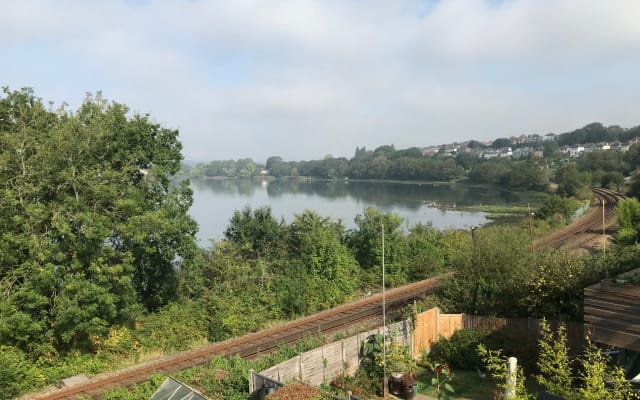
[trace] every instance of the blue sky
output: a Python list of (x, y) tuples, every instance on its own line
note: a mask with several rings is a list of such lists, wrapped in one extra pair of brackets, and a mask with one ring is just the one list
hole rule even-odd
[(470, 0), (425, 1), (419, 0), (273, 0), (109, 1), (65, 0), (22, 0), (4, 4), (0, 17), (0, 85), (16, 88), (30, 86), (46, 101), (67, 102), (75, 109), (86, 93), (101, 90), (106, 98), (129, 105), (133, 111), (151, 114), (155, 121), (179, 130), (187, 160), (233, 159), (249, 157), (260, 163), (273, 154), (288, 160), (322, 158), (328, 155), (352, 157), (356, 146), (371, 148), (390, 143), (399, 148), (439, 144), (472, 139), (485, 140), (513, 135), (568, 131), (594, 121), (626, 127), (640, 125), (640, 23), (640, 2), (635, 0), (518, 0), (504, 1)]

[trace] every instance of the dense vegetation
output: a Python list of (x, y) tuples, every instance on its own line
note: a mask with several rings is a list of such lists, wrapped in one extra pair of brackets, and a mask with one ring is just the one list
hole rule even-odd
[(566, 196), (575, 196), (590, 186), (601, 186), (620, 190), (624, 182), (624, 177), (633, 173), (640, 162), (640, 144), (635, 144), (626, 152), (614, 150), (595, 150), (586, 152), (576, 159), (570, 159), (568, 155), (560, 152), (560, 146), (591, 144), (616, 141), (625, 142), (640, 136), (640, 126), (628, 129), (615, 126), (606, 127), (599, 123), (592, 123), (582, 128), (556, 136), (552, 139), (529, 142), (520, 142), (505, 138), (496, 139), (491, 145), (493, 149), (508, 148), (525, 148), (542, 151), (544, 158), (531, 158), (531, 154), (515, 159), (508, 157), (484, 158), (481, 153), (487, 146), (474, 140), (455, 146), (455, 152), (443, 145), (439, 152), (426, 154), (418, 147), (397, 150), (393, 145), (380, 146), (373, 151), (358, 147), (351, 159), (328, 156), (321, 160), (299, 161), (285, 161), (279, 156), (269, 157), (263, 166), (250, 159), (212, 161), (207, 164), (201, 163), (193, 166), (183, 165), (183, 174), (193, 177), (249, 177), (253, 176), (288, 177), (310, 177), (326, 179), (385, 179), (431, 181), (454, 181), (465, 180), (470, 183), (487, 184), (522, 190), (544, 190), (550, 185), (557, 185), (559, 194)]
[[(582, 287), (618, 271), (629, 269), (636, 257), (632, 247), (621, 246), (638, 236), (636, 211), (629, 211), (629, 226), (618, 250), (602, 255), (578, 257), (555, 251), (530, 251), (527, 223), (508, 227), (495, 226), (478, 229), (473, 239), (469, 232), (453, 230), (439, 231), (428, 225), (416, 225), (404, 230), (400, 216), (369, 208), (355, 218), (354, 230), (312, 211), (305, 211), (289, 223), (276, 220), (268, 207), (235, 211), (222, 239), (206, 250), (195, 246), (196, 225), (187, 213), (192, 200), (188, 184), (176, 179), (181, 157), (177, 132), (152, 123), (149, 116), (133, 114), (123, 105), (106, 101), (100, 95), (88, 96), (78, 110), (50, 109), (29, 90), (4, 91), (0, 99), (0, 187), (2, 233), (0, 237), (0, 362), (5, 368), (0, 380), (0, 398), (7, 398), (78, 373), (94, 373), (211, 341), (233, 337), (277, 322), (334, 306), (380, 287), (381, 257), (381, 229), (384, 225), (387, 283), (394, 286), (455, 270), (436, 299), (445, 310), (490, 315), (581, 319)], [(534, 224), (537, 232), (564, 220), (576, 204), (564, 199), (550, 200)], [(396, 151), (391, 147), (371, 152), (359, 149), (357, 158), (365, 164), (383, 156), (401, 165), (416, 153)], [(563, 164), (563, 195), (581, 191), (572, 184), (580, 172), (574, 164)], [(530, 174), (530, 168), (546, 174), (535, 162), (525, 161), (507, 170), (509, 174)], [(425, 164), (425, 169), (448, 170), (452, 177), (463, 170), (446, 159), (436, 160), (453, 168)]]

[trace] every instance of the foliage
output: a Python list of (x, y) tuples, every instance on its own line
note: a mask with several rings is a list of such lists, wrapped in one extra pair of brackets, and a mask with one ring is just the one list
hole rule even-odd
[(381, 334), (374, 334), (376, 335), (371, 335), (362, 343), (359, 354), (360, 358), (360, 369), (373, 381), (379, 386), (384, 376), (383, 369), (384, 364), (379, 364), (378, 359), (385, 350), (385, 337)]
[(507, 384), (508, 370), (508, 361), (507, 357), (503, 356), (501, 350), (489, 350), (482, 343), (477, 347), (477, 351), (484, 364), (486, 369), (496, 384), (497, 388), (501, 391), (510, 390), (514, 390), (514, 395), (511, 399), (518, 400), (529, 400), (535, 398), (530, 394), (529, 394), (525, 386), (524, 374), (521, 366), (517, 366), (516, 377), (516, 386), (512, 387)]
[(542, 206), (536, 211), (535, 218), (540, 219), (546, 219), (551, 218), (557, 215), (561, 216), (564, 222), (566, 223), (570, 222), (573, 215), (578, 208), (579, 205), (575, 199), (561, 197), (556, 195), (554, 195), (546, 198)]
[(511, 162), (510, 168), (506, 171), (505, 175), (501, 177), (500, 181), (504, 187), (526, 190), (541, 190), (545, 188), (549, 180), (545, 169), (542, 163), (529, 160), (518, 162)]
[(637, 244), (640, 237), (640, 200), (633, 198), (628, 198), (618, 202), (616, 209), (617, 218), (619, 227), (615, 237), (616, 242), (623, 244)]
[(416, 224), (409, 229), (409, 234), (405, 237), (406, 247), (406, 259), (405, 263), (407, 272), (407, 277), (409, 281), (414, 281), (424, 279), (435, 276), (444, 269), (447, 256), (446, 246), (445, 248), (446, 233), (439, 230), (430, 225), (420, 224)]
[(587, 345), (582, 355), (579, 359), (579, 365), (577, 369), (578, 380), (572, 379), (572, 373), (576, 373), (576, 369), (571, 368), (566, 346), (566, 336), (564, 327), (560, 327), (555, 338), (551, 332), (547, 323), (543, 321), (541, 325), (541, 337), (539, 343), (538, 368), (540, 372), (536, 377), (538, 381), (548, 392), (571, 400), (586, 399), (624, 399), (629, 397), (630, 387), (624, 376), (624, 371), (618, 366), (610, 366), (611, 362), (610, 357), (604, 353), (587, 338)]
[(406, 347), (389, 335), (385, 338), (382, 334), (375, 334), (370, 336), (361, 344), (360, 355), (361, 360), (360, 367), (373, 383), (379, 384), (383, 381), (385, 370), (388, 376), (393, 373), (399, 373), (403, 375), (414, 376), (417, 366), (407, 345)]
[(363, 270), (369, 273), (368, 281), (377, 285), (380, 280), (382, 265), (382, 231), (384, 225), (385, 266), (389, 281), (392, 285), (406, 282), (406, 275), (403, 265), (404, 258), (406, 253), (405, 245), (400, 228), (403, 221), (398, 215), (384, 212), (374, 208), (368, 207), (360, 214), (355, 217), (356, 228), (348, 233), (347, 242), (360, 266)]
[(451, 395), (455, 393), (454, 389), (451, 385), (454, 375), (452, 372), (451, 367), (446, 364), (436, 362), (432, 363), (425, 357), (424, 360), (424, 366), (431, 372), (432, 376), (430, 383), (435, 389), (438, 400), (442, 399), (443, 400), (449, 399)]
[(360, 270), (358, 264), (348, 248), (344, 245), (345, 233), (344, 226), (339, 222), (335, 223), (326, 217), (322, 217), (315, 212), (308, 210), (296, 216), (289, 229), (289, 249), (288, 254), (299, 262), (292, 264), (303, 269), (311, 284), (304, 294), (307, 299), (307, 310), (313, 311), (341, 304), (357, 289), (357, 279)]
[(206, 320), (207, 315), (201, 304), (193, 301), (185, 300), (184, 301), (171, 303), (154, 313), (139, 318), (134, 325), (134, 329), (127, 332), (125, 327), (120, 327), (120, 332), (126, 332), (125, 334), (121, 333), (118, 341), (108, 341), (112, 338), (111, 334), (100, 346), (104, 350), (110, 347), (110, 351), (118, 350), (129, 354), (135, 351), (147, 351), (160, 350), (166, 353), (185, 350), (205, 341), (207, 336), (206, 327), (202, 322)]
[(471, 240), (471, 235), (465, 235), (463, 245), (452, 257), (450, 262), (455, 274), (447, 282), (442, 295), (449, 301), (456, 305), (459, 311), (467, 313), (486, 315), (513, 315), (515, 310), (513, 306), (513, 297), (507, 293), (518, 290), (517, 283), (526, 270), (531, 261), (532, 256), (529, 246), (529, 239), (526, 231), (518, 228), (510, 227), (485, 227), (475, 230), (475, 240)]
[(459, 329), (449, 338), (440, 337), (438, 341), (432, 348), (429, 357), (444, 362), (448, 362), (453, 368), (474, 371), (481, 369), (483, 365), (476, 351), (478, 345), (485, 342), (489, 335), (486, 331), (479, 329)]
[(574, 399), (595, 400), (615, 400), (628, 398), (630, 388), (630, 384), (626, 381), (623, 369), (619, 366), (609, 367), (610, 357), (606, 355), (587, 338), (588, 345), (580, 361), (581, 368), (580, 375), (581, 384)]
[(205, 251), (202, 269), (202, 284), (204, 288), (198, 303), (202, 305), (204, 314), (199, 322), (207, 331), (207, 336), (210, 341), (219, 341), (256, 330), (262, 323), (271, 317), (277, 317), (280, 313), (273, 302), (274, 280), (273, 273), (266, 262), (261, 259), (255, 260), (252, 252), (246, 253), (243, 247), (236, 245), (232, 242), (223, 241), (216, 244), (214, 249)]
[(264, 256), (268, 259), (279, 255), (278, 251), (283, 248), (284, 236), (283, 223), (278, 221), (272, 216), (270, 207), (266, 206), (258, 208), (254, 210), (247, 206), (241, 211), (235, 211), (227, 228), (224, 233), (226, 239), (251, 252), (254, 257)]
[(176, 298), (178, 273), (191, 269), (198, 256), (195, 240), (196, 223), (187, 214), (191, 201), (191, 192), (185, 183), (170, 184), (170, 179), (178, 170), (181, 157), (177, 131), (162, 128), (145, 115), (131, 115), (125, 105), (107, 102), (101, 95), (88, 96), (75, 114), (62, 107), (56, 111), (47, 110), (30, 89), (14, 92), (5, 89), (0, 98), (0, 113), (3, 117), (0, 129), (0, 180), (9, 183), (0, 189), (2, 232), (0, 239), (0, 288), (4, 295), (0, 300), (0, 344), (14, 345), (28, 353), (31, 358), (77, 349), (93, 350), (93, 338), (107, 335), (111, 325), (130, 323), (143, 309), (156, 310)]
[(565, 163), (558, 167), (555, 172), (555, 177), (554, 179), (558, 186), (557, 189), (557, 194), (563, 197), (577, 196), (581, 191), (587, 187), (587, 177), (584, 173), (579, 173), (575, 164), (573, 163)]
[(540, 373), (536, 377), (537, 382), (548, 392), (568, 399), (571, 395), (572, 387), (571, 367), (568, 354), (566, 330), (565, 326), (560, 325), (555, 338), (546, 320), (542, 320), (540, 324), (540, 330), (538, 344), (538, 349), (537, 368)]
[(3, 371), (0, 375), (0, 399), (11, 399), (23, 393), (36, 383), (39, 378), (34, 369), (28, 361), (22, 351), (14, 347), (4, 346), (0, 346), (0, 363), (3, 367)]
[(102, 395), (102, 400), (145, 400), (149, 399), (167, 377), (158, 374), (154, 374), (148, 380), (143, 383), (135, 385), (131, 388), (120, 388), (106, 393)]

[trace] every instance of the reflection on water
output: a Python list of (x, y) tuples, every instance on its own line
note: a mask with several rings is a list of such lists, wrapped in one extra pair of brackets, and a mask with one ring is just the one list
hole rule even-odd
[(199, 239), (203, 245), (207, 245), (209, 239), (220, 239), (234, 211), (248, 206), (254, 209), (263, 206), (270, 206), (275, 217), (291, 222), (293, 216), (307, 209), (312, 209), (322, 215), (341, 220), (349, 228), (353, 228), (353, 219), (367, 207), (374, 207), (399, 214), (405, 219), (405, 225), (410, 226), (419, 223), (432, 223), (434, 227), (442, 229), (451, 227), (464, 228), (487, 223), (484, 213), (455, 211), (455, 206), (484, 205), (507, 205), (521, 202), (519, 196), (507, 191), (461, 185), (384, 182), (348, 182), (291, 180), (278, 180), (264, 181), (248, 179), (222, 180), (195, 179), (190, 182), (194, 193), (194, 202), (190, 213), (200, 225)]

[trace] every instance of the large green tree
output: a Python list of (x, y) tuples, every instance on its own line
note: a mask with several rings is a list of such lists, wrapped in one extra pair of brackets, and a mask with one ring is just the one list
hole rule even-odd
[(363, 213), (355, 217), (356, 228), (349, 232), (347, 243), (354, 253), (356, 259), (363, 270), (369, 274), (368, 280), (372, 283), (378, 281), (382, 267), (382, 233), (384, 229), (385, 264), (389, 282), (396, 284), (406, 281), (406, 270), (403, 264), (406, 254), (406, 246), (400, 229), (403, 219), (396, 214), (369, 207), (365, 209)]
[(198, 226), (186, 213), (192, 201), (191, 192), (184, 183), (172, 185), (169, 178), (179, 170), (181, 157), (177, 131), (166, 129), (150, 121), (148, 116), (131, 114), (126, 106), (106, 101), (100, 95), (88, 96), (76, 113), (62, 107), (55, 111), (46, 108), (31, 90), (11, 91), (5, 88), (0, 98), (0, 182), (0, 204), (0, 343), (17, 346), (28, 352), (48, 353), (74, 347), (88, 347), (114, 323), (128, 321), (144, 306), (152, 311), (175, 297), (177, 276), (184, 268), (189, 268), (196, 256), (197, 248), (194, 236)]

